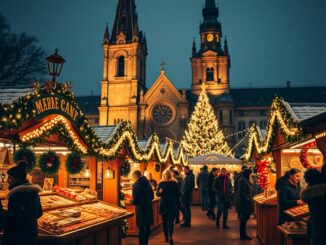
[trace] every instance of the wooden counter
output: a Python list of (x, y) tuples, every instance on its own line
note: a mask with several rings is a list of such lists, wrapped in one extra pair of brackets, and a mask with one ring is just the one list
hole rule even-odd
[[(153, 201), (153, 213), (154, 223), (152, 226), (152, 230), (153, 230), (159, 227), (162, 223), (161, 215), (159, 213), (159, 198), (155, 198)], [(133, 236), (137, 236), (138, 234), (138, 229), (136, 223), (136, 215), (135, 215), (132, 217), (128, 218), (128, 235)], [(135, 214), (135, 206), (131, 204), (127, 204), (126, 207), (127, 211)]]
[(306, 231), (289, 231), (285, 229), (281, 226), (277, 226), (277, 228), (281, 234), (280, 245), (305, 245), (310, 244), (308, 239), (307, 236)]
[(277, 208), (277, 204), (276, 199), (268, 202), (263, 202), (256, 198), (254, 198), (255, 206), (257, 221), (257, 237), (261, 244), (268, 245), (274, 245), (279, 244), (279, 234), (277, 230), (277, 215), (278, 217)]

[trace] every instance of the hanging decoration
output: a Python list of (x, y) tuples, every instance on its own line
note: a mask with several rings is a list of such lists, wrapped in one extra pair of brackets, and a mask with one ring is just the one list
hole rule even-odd
[(68, 155), (65, 165), (68, 172), (68, 173), (73, 174), (77, 174), (81, 172), (84, 166), (83, 161), (82, 163), (82, 158), (80, 154), (75, 152), (73, 152)]
[(261, 134), (256, 125), (251, 126), (248, 139), (248, 143), (245, 156), (246, 160), (249, 160), (252, 156), (254, 152), (261, 155), (264, 155), (271, 152), (274, 140), (276, 139), (277, 129), (279, 129), (284, 139), (288, 142), (294, 142), (300, 139), (304, 136), (302, 129), (299, 125), (296, 117), (292, 115), (287, 103), (282, 99), (280, 97), (276, 97), (273, 101), (270, 110), (269, 120), (267, 124), (266, 133), (263, 139)]
[(264, 190), (265, 190), (268, 188), (269, 184), (269, 162), (266, 160), (261, 160), (256, 163), (257, 170), (257, 174), (258, 178), (257, 180), (260, 187)]
[(129, 160), (125, 161), (123, 165), (122, 165), (120, 169), (121, 169), (121, 176), (125, 176), (124, 177), (128, 176), (131, 170), (131, 165), (129, 161), (127, 161)]
[(316, 147), (316, 143), (317, 142), (313, 141), (312, 142), (305, 144), (302, 149), (300, 153), (300, 154), (299, 158), (301, 163), (304, 168), (309, 169), (313, 169), (318, 167), (316, 165), (312, 165), (309, 161), (307, 157), (307, 153), (309, 149)]
[(155, 170), (156, 172), (160, 172), (161, 171), (161, 167), (160, 164), (156, 163), (155, 166)]
[(33, 169), (36, 165), (36, 160), (35, 155), (33, 151), (27, 148), (23, 148), (25, 147), (18, 149), (14, 154), (14, 162), (17, 163), (20, 161), (25, 161), (27, 164), (27, 169), (26, 167), (27, 172), (29, 172), (33, 170)]
[(57, 154), (53, 151), (49, 151), (44, 153), (40, 156), (39, 162), (39, 166), (42, 172), (47, 175), (52, 175), (57, 173), (59, 169), (60, 165), (60, 160)]

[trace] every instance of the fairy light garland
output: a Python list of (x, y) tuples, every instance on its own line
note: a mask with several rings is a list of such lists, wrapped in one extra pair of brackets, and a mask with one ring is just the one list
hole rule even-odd
[[(140, 149), (135, 133), (130, 122), (124, 121), (117, 126), (112, 134), (111, 138), (106, 142), (101, 141), (96, 134), (94, 129), (90, 126), (86, 117), (81, 111), (74, 97), (72, 92), (67, 89), (67, 84), (57, 83), (56, 87), (49, 92), (39, 86), (35, 87), (34, 92), (19, 98), (18, 100), (8, 104), (0, 104), (0, 130), (6, 130), (17, 129), (25, 122), (35, 117), (36, 113), (32, 100), (48, 94), (59, 94), (64, 96), (69, 99), (70, 103), (80, 112), (80, 118), (76, 123), (76, 127), (77, 131), (74, 131), (69, 121), (65, 116), (59, 115), (44, 124), (39, 128), (31, 131), (21, 136), (17, 143), (27, 146), (43, 142), (44, 139), (55, 133), (62, 139), (70, 150), (76, 151), (84, 155), (90, 155), (105, 160), (110, 160), (114, 159), (122, 148), (126, 146), (129, 150), (133, 159), (139, 162), (146, 162), (156, 157), (159, 163), (164, 164), (170, 159), (173, 165), (177, 164), (188, 165), (188, 160), (181, 143), (177, 153), (174, 152), (174, 145), (172, 140), (167, 140), (165, 149), (161, 153), (159, 137), (155, 134), (149, 139), (145, 149)], [(83, 143), (80, 139), (79, 135), (83, 139)]]
[(303, 135), (301, 127), (298, 124), (293, 118), (287, 108), (282, 99), (277, 96), (273, 101), (270, 110), (270, 114), (265, 137), (263, 140), (260, 140), (259, 133), (256, 125), (252, 125), (249, 131), (249, 137), (248, 144), (245, 156), (246, 160), (248, 160), (251, 158), (254, 149), (259, 154), (266, 154), (270, 152), (277, 132), (277, 128), (279, 128), (282, 134), (287, 141), (292, 142), (300, 139)]

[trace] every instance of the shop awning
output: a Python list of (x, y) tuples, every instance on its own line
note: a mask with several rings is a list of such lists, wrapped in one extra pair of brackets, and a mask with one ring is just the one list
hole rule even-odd
[(213, 153), (209, 153), (211, 154), (208, 154), (189, 159), (189, 164), (192, 165), (223, 165), (227, 164), (242, 165), (242, 161), (238, 159), (225, 156)]

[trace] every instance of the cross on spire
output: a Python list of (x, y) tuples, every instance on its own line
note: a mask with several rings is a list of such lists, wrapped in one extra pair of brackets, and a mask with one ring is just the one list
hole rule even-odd
[(166, 64), (163, 60), (160, 65), (161, 65), (161, 71), (165, 71), (165, 68)]

